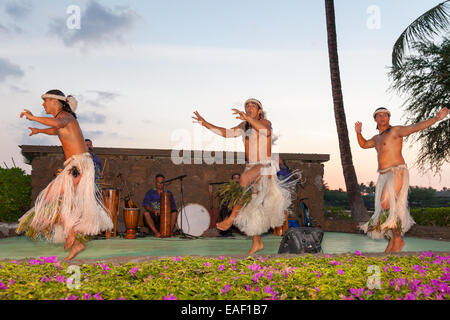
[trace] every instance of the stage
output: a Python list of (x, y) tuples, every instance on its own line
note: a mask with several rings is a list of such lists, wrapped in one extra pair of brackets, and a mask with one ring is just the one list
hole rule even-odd
[[(102, 260), (113, 260), (123, 262), (143, 260), (138, 258), (153, 259), (163, 257), (186, 256), (233, 256), (245, 258), (252, 242), (250, 237), (234, 234), (234, 237), (208, 237), (189, 239), (178, 236), (171, 238), (157, 238), (149, 236), (132, 240), (119, 237), (110, 239), (101, 239), (88, 242), (86, 250), (80, 253), (74, 261), (86, 263)], [(13, 237), (11, 238), (0, 239), (0, 260), (5, 260), (33, 258), (56, 256), (61, 260), (69, 254), (64, 251), (62, 244), (57, 245), (44, 242), (33, 242), (25, 237)], [(362, 253), (383, 254), (387, 244), (387, 240), (372, 240), (363, 235), (345, 233), (325, 232), (322, 244), (323, 254), (338, 254), (353, 253), (357, 250)], [(410, 237), (405, 237), (405, 246), (401, 252), (421, 252), (425, 251), (442, 252), (450, 252), (450, 242)], [(262, 237), (265, 248), (257, 255), (268, 256), (276, 256), (282, 238), (271, 234), (267, 234)]]

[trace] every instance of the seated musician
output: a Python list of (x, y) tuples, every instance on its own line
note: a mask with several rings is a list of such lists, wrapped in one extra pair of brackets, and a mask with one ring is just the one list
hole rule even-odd
[(144, 220), (156, 237), (160, 237), (160, 199), (162, 192), (170, 192), (171, 212), (171, 225), (170, 234), (173, 235), (174, 230), (177, 219), (177, 210), (173, 195), (170, 191), (164, 188), (165, 177), (161, 174), (157, 174), (155, 177), (155, 187), (149, 190), (146, 194), (143, 201), (142, 206), (145, 209), (144, 214)]
[[(232, 211), (228, 209), (228, 203), (225, 203), (221, 206), (219, 216), (221, 221), (225, 220), (228, 216), (229, 217)], [(225, 231), (219, 230), (219, 234), (222, 236), (226, 237), (228, 236), (232, 236), (232, 229), (236, 229), (233, 227), (231, 227), (231, 228)], [(238, 183), (240, 182), (240, 177), (241, 177), (240, 173), (234, 173), (233, 175), (232, 173), (231, 179)]]

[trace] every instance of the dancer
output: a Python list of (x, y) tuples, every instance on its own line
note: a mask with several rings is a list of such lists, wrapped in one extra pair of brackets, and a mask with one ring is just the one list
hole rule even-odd
[(95, 172), (93, 160), (85, 144), (84, 138), (76, 117), (77, 102), (73, 96), (65, 96), (60, 90), (51, 90), (42, 96), (45, 111), (54, 117), (42, 117), (34, 116), (27, 108), (19, 115), (31, 121), (35, 121), (49, 127), (45, 129), (29, 128), (31, 131), (30, 136), (40, 133), (51, 135), (57, 135), (61, 142), (65, 157), (64, 168), (57, 176), (38, 196), (35, 202), (35, 206), (20, 218), (17, 233), (24, 233), (34, 240), (43, 238), (56, 243), (65, 243), (64, 250), (72, 249), (65, 260), (69, 260), (73, 258), (84, 249), (87, 236), (96, 235), (103, 231), (113, 229), (113, 223), (96, 190), (95, 183)]
[(389, 240), (385, 253), (400, 252), (405, 244), (402, 237), (412, 226), (415, 223), (410, 214), (408, 207), (407, 200), (409, 184), (409, 173), (404, 159), (402, 155), (402, 149), (403, 137), (406, 137), (413, 133), (427, 128), (446, 117), (448, 113), (448, 109), (444, 108), (439, 111), (435, 117), (418, 123), (407, 126), (391, 126), (389, 122), (391, 113), (385, 108), (377, 108), (373, 115), (379, 134), (373, 137), (369, 140), (364, 139), (361, 133), (362, 129), (362, 122), (355, 122), (355, 129), (359, 145), (364, 149), (375, 148), (378, 156), (378, 167), (379, 177), (376, 185), (375, 206), (375, 212), (368, 222), (359, 227), (373, 239), (381, 239), (386, 236)]
[(257, 99), (248, 99), (245, 103), (245, 113), (236, 109), (232, 109), (238, 120), (244, 120), (239, 125), (230, 129), (221, 128), (209, 123), (196, 111), (193, 118), (204, 127), (225, 138), (230, 138), (242, 136), (245, 147), (246, 168), (240, 179), (239, 183), (233, 181), (221, 187), (220, 196), (223, 202), (228, 202), (233, 211), (228, 218), (216, 225), (219, 230), (224, 231), (230, 228), (233, 224), (246, 234), (253, 237), (253, 244), (248, 254), (254, 254), (264, 248), (260, 235), (272, 228), (283, 225), (285, 217), (284, 212), (289, 206), (291, 202), (291, 184), (286, 184), (277, 180), (278, 161), (273, 160), (271, 152), (272, 138), (272, 129), (271, 122), (266, 119), (263, 110), (262, 105)]

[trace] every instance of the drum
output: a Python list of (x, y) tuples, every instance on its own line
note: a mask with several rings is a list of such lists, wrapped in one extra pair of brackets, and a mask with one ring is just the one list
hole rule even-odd
[(178, 226), (185, 234), (198, 237), (202, 235), (206, 231), (210, 225), (210, 215), (206, 208), (199, 204), (187, 204), (182, 210), (182, 215), (179, 210), (177, 221)]
[(139, 208), (124, 208), (124, 217), (126, 228), (126, 239), (136, 239), (136, 228), (138, 223), (139, 215)]
[(171, 208), (170, 193), (168, 192), (162, 192), (162, 193), (160, 197), (160, 231), (161, 237), (170, 237), (171, 233)]
[[(117, 235), (117, 217), (119, 202), (119, 189), (115, 188), (106, 188), (102, 190), (103, 203), (108, 211), (113, 222), (113, 236), (116, 237)], [(111, 230), (107, 230), (105, 233), (106, 238), (110, 238), (111, 236)]]

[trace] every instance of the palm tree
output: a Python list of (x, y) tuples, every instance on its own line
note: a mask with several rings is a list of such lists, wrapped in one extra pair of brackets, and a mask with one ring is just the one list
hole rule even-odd
[(337, 129), (342, 167), (347, 191), (347, 195), (353, 219), (359, 222), (363, 222), (368, 221), (369, 217), (359, 190), (359, 186), (352, 159), (352, 155), (349, 140), (341, 86), (337, 45), (337, 41), (334, 6), (334, 0), (325, 0), (326, 16), (328, 43), (329, 58), (331, 78), (332, 92), (334, 107), (335, 118)]
[(412, 44), (417, 41), (422, 41), (430, 40), (434, 35), (438, 35), (439, 32), (448, 30), (450, 26), (450, 0), (446, 0), (424, 13), (414, 21), (404, 30), (395, 43), (393, 47), (392, 58), (392, 64), (394, 69), (398, 69), (402, 66), (403, 58), (406, 48), (410, 49)]

